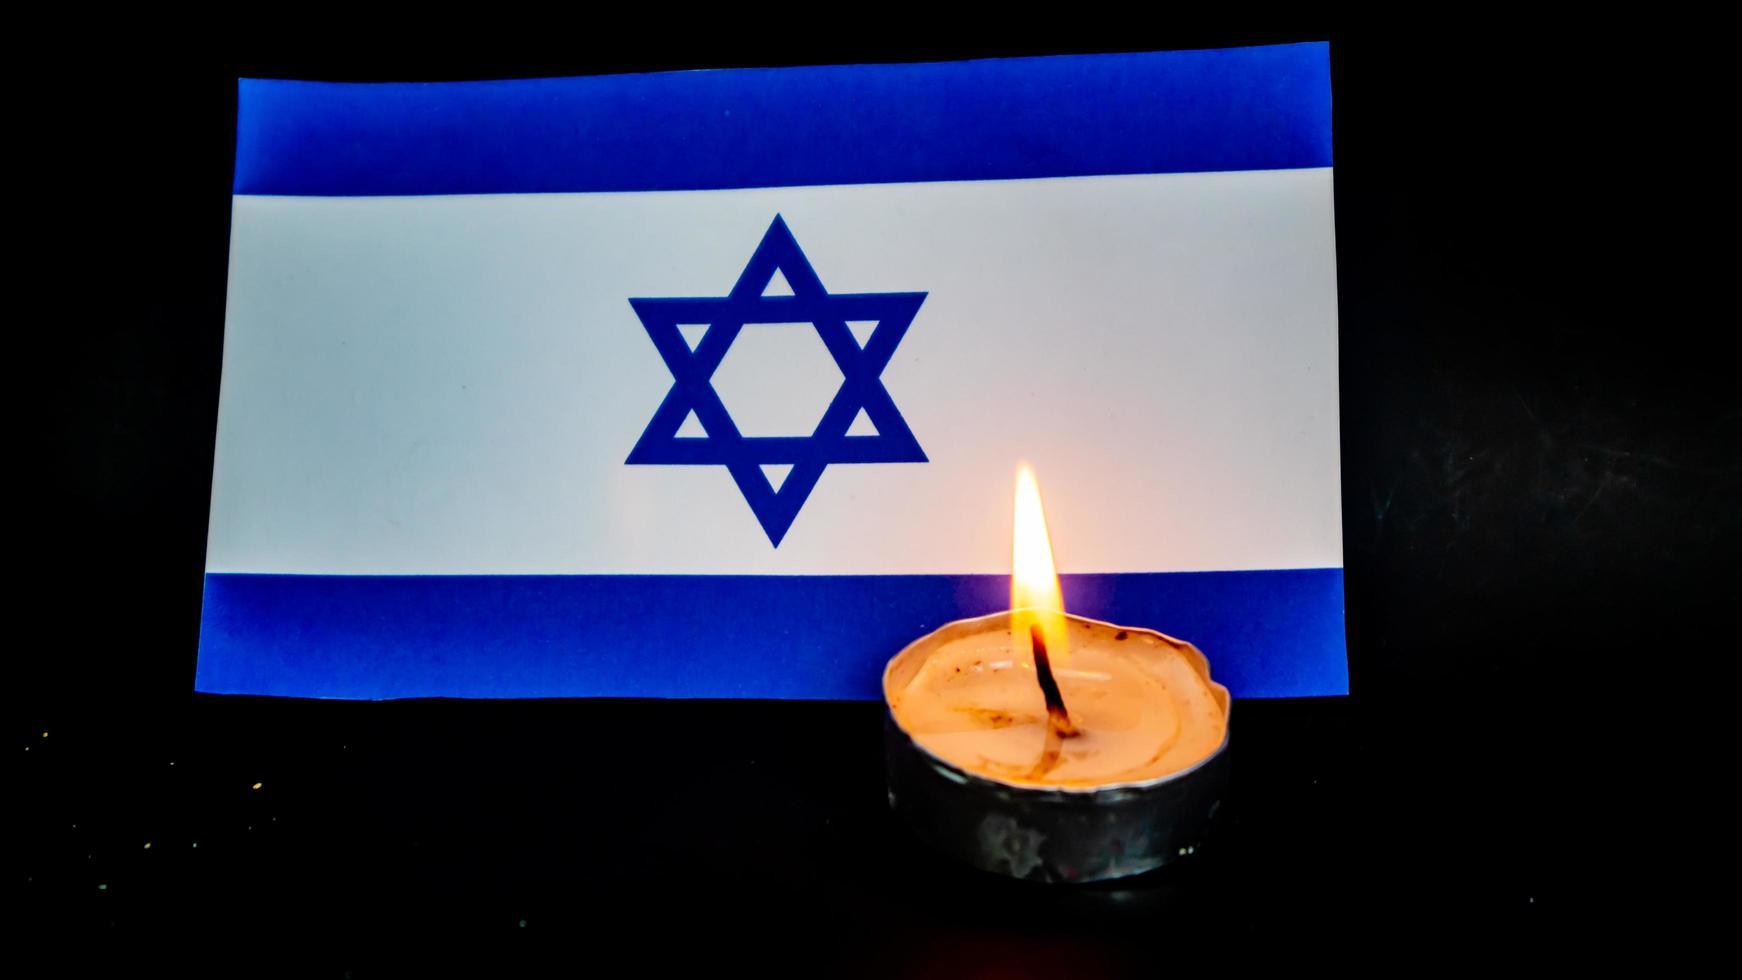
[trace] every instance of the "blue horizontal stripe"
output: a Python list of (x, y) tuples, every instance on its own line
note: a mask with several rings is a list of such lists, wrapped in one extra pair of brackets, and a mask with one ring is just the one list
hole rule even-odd
[(1331, 166), (1330, 87), (1327, 44), (1306, 43), (1251, 48), (913, 64), (729, 70), (460, 83), (331, 83), (250, 79), (240, 81), (235, 192), (249, 194), (324, 196), (675, 190), (1301, 168)]
[[(204, 692), (360, 699), (423, 697), (519, 698), (600, 696), (698, 698), (876, 699), (883, 664), (906, 643), (950, 620), (1007, 608), (1009, 581), (1006, 576), (311, 576), (212, 574), (207, 575), (196, 687)], [(1240, 697), (1346, 694), (1342, 569), (1290, 570), (1064, 576), (1067, 608), (1111, 622), (1155, 628), (1197, 643), (1211, 659), (1213, 674)]]

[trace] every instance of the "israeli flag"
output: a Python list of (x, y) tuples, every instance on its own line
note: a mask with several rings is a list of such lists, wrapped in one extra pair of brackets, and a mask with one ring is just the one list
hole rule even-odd
[(227, 315), (197, 686), (207, 692), (346, 698), (568, 696), (874, 698), (885, 659), (944, 621), (1008, 606), (1012, 472), (1025, 459), (1039, 473), (1070, 611), (1191, 639), (1240, 697), (1346, 692), (1338, 444), (1337, 315), (1327, 46), (1302, 44), (1232, 50), (436, 84), (240, 83)]

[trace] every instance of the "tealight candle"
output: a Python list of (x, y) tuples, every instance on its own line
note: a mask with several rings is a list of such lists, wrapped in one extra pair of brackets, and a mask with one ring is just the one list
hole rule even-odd
[(980, 867), (1020, 877), (1082, 882), (1139, 873), (1196, 850), (1218, 805), (1225, 778), (1230, 698), (1225, 688), (1211, 680), (1206, 658), (1192, 645), (1149, 630), (1116, 626), (1064, 614), (1037, 484), (1026, 466), (1018, 473), (1013, 556), (1012, 611), (949, 624), (896, 654), (884, 672), (891, 804), (924, 838)]

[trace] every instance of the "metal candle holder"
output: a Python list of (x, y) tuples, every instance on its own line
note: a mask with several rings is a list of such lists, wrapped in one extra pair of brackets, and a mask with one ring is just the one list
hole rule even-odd
[[(1203, 842), (1223, 798), (1228, 778), (1231, 719), (1220, 746), (1193, 767), (1148, 780), (1082, 788), (1018, 786), (971, 773), (931, 753), (902, 730), (888, 706), (932, 652), (956, 638), (1011, 627), (1011, 613), (1004, 612), (952, 622), (907, 646), (888, 662), (883, 680), (886, 709), (886, 763), (890, 805), (905, 823), (934, 847), (979, 868), (1017, 878), (1056, 882), (1089, 882), (1138, 875), (1190, 854)], [(1226, 716), (1232, 704), (1226, 688), (1210, 680), (1207, 658), (1191, 644), (1151, 631), (1069, 616), (1069, 620), (1098, 634), (1124, 632), (1136, 648), (1146, 644), (1184, 655), (1209, 685)]]

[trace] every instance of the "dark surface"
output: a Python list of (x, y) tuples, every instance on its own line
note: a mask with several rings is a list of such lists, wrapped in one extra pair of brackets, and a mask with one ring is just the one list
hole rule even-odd
[[(1683, 686), (1713, 686), (1734, 586), (1742, 414), (1721, 340), (1730, 327), (1692, 299), (1718, 261), (1668, 223), (1705, 213), (1700, 117), (1682, 96), (1703, 87), (1698, 53), (1633, 28), (1603, 38), (1505, 23), (1364, 34), (1330, 21), (1296, 21), (1262, 32), (1191, 28), (1032, 29), (1019, 39), (871, 37), (725, 43), (705, 30), (686, 41), (526, 24), (399, 37), (262, 26), (206, 38), (128, 34), (47, 47), (23, 106), (18, 192), (27, 256), (11, 277), (26, 312), (12, 323), (15, 418), (27, 441), (14, 536), (11, 808), (19, 813), (9, 871), (27, 941), (76, 966), (106, 937), (161, 940), (192, 961), (230, 940), (253, 950), (252, 968), (372, 973), (476, 943), (505, 957), (553, 950), (580, 966), (608, 947), (661, 956), (710, 954), (709, 935), (754, 966), (784, 963), (795, 940), (842, 969), (943, 974), (1162, 972), (1184, 939), (1234, 942), (1194, 948), (1303, 958), (1425, 937), (1417, 952), (1539, 941), (1604, 910), (1632, 916), (1661, 904), (1661, 893), (1636, 884), (1661, 867), (1700, 865), (1699, 848), (1657, 822), (1699, 809), (1699, 787), (1671, 765), (1695, 740), (1675, 713)], [(1195, 861), (1119, 887), (1053, 890), (966, 872), (920, 851), (885, 811), (878, 705), (738, 702), (324, 703), (191, 696), (224, 300), (234, 77), (457, 78), (1196, 46), (1329, 37), (1334, 41), (1346, 557), (1353, 697), (1306, 702), (1242, 702), (1237, 709), (1233, 795), (1218, 841)]]

